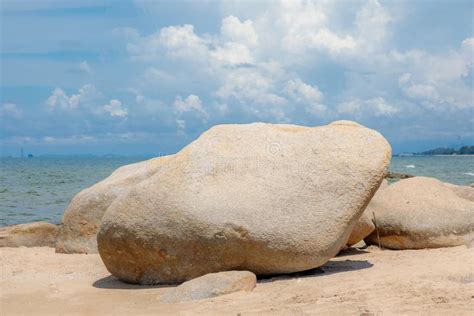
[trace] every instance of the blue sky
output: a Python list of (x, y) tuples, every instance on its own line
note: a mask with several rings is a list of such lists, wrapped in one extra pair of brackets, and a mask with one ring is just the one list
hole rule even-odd
[(391, 143), (394, 152), (426, 150), (435, 147), (474, 144), (474, 98), (473, 76), (474, 50), (473, 1), (467, 1), (259, 1), (16, 1), (2, 0), (1, 5), (1, 53), (0, 138), (2, 155), (18, 155), (20, 146), (35, 154), (113, 153), (118, 154), (164, 154), (176, 151), (213, 125), (224, 123), (245, 123), (259, 121), (316, 126), (340, 119), (351, 119), (382, 132)]

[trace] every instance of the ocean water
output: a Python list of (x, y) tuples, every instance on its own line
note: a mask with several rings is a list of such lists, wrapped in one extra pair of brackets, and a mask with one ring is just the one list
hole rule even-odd
[(146, 157), (120, 158), (78, 157), (61, 157), (55, 158), (37, 157), (29, 159), (11, 158), (0, 158), (0, 226), (8, 225), (41, 220), (54, 223), (60, 223), (63, 212), (74, 195), (80, 191), (107, 177), (118, 167), (146, 159)]
[[(148, 157), (105, 158), (85, 157), (68, 157), (52, 158), (40, 157), (30, 159), (8, 158), (0, 158), (0, 226), (43, 220), (54, 223), (59, 223), (63, 213), (69, 202), (75, 194), (110, 175), (112, 171), (121, 166), (143, 160)], [(434, 177), (446, 182), (457, 184), (465, 184), (474, 182), (474, 156), (413, 156), (411, 157), (393, 157), (391, 163), (390, 170), (395, 172), (408, 173), (413, 175)]]

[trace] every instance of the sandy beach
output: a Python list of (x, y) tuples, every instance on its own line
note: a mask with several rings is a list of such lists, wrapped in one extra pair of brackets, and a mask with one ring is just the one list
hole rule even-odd
[(255, 314), (355, 314), (359, 315), (400, 314), (429, 314), (472, 315), (474, 308), (474, 248), (460, 247), (420, 250), (390, 251), (372, 247), (362, 250), (350, 248), (323, 266), (324, 274), (319, 270), (299, 275), (283, 276), (259, 280), (256, 288), (251, 292), (240, 292), (209, 299), (177, 304), (162, 304), (158, 299), (168, 290), (167, 286), (141, 286), (122, 283), (109, 274), (98, 255), (70, 254), (56, 254), (53, 248), (0, 248), (2, 269), (1, 282), (1, 315), (41, 314), (58, 315), (62, 314), (87, 315), (174, 314), (221, 314), (248, 315)]

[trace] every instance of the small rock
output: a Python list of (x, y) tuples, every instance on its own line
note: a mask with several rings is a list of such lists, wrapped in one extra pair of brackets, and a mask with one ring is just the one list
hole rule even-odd
[(247, 271), (228, 271), (224, 272), (214, 273), (207, 274), (198, 278), (185, 282), (169, 291), (161, 297), (161, 301), (165, 303), (170, 303), (185, 302), (219, 296), (239, 291), (252, 291), (256, 285), (256, 276), (254, 273)]
[(0, 247), (55, 247), (58, 228), (58, 226), (50, 223), (40, 221), (31, 223), (8, 226), (0, 228)]

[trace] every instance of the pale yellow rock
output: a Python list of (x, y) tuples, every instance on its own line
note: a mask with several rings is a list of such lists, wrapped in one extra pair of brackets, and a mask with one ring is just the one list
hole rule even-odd
[(333, 257), (346, 242), (353, 226), (379, 186), (391, 158), (391, 149), (386, 140), (377, 132), (355, 124), (334, 124), (314, 128), (291, 125), (278, 125), (255, 123), (246, 125), (220, 125), (212, 128), (167, 161), (165, 165), (151, 177), (135, 186), (127, 193), (114, 201), (104, 216), (98, 236), (99, 252), (108, 270), (120, 279), (133, 283), (179, 283), (208, 273), (232, 270), (248, 270), (258, 274), (290, 273), (318, 267)]
[(361, 216), (357, 221), (351, 233), (347, 242), (347, 246), (351, 246), (358, 243), (368, 236), (375, 230), (375, 226), (373, 220), (373, 213), (374, 211), (372, 205), (377, 202), (378, 197), (381, 191), (389, 186), (388, 181), (384, 179), (378, 190)]
[(124, 166), (117, 169), (107, 178), (100, 182), (78, 193), (71, 201), (63, 216), (56, 246), (56, 251), (60, 253), (98, 253), (97, 246), (96, 237), (103, 215), (112, 202), (120, 195), (128, 191), (131, 187), (153, 175), (168, 158), (168, 156), (156, 158)]
[(0, 230), (0, 247), (55, 247), (58, 228), (58, 226), (47, 222), (34, 222), (30, 223), (1, 227)]
[(214, 297), (241, 291), (251, 291), (255, 288), (257, 279), (254, 273), (247, 271), (224, 271), (226, 272), (211, 273), (183, 283), (175, 288), (168, 290), (168, 292), (161, 297), (161, 301), (165, 303), (175, 303), (191, 301)]
[[(424, 177), (415, 177), (408, 179), (401, 180), (382, 191), (375, 201), (371, 206), (375, 213), (381, 246), (392, 249), (410, 249), (433, 248), (463, 245), (469, 245), (474, 238), (474, 202), (459, 195), (456, 186), (445, 184), (436, 179)], [(375, 231), (365, 239), (366, 243), (375, 244), (379, 242)]]

